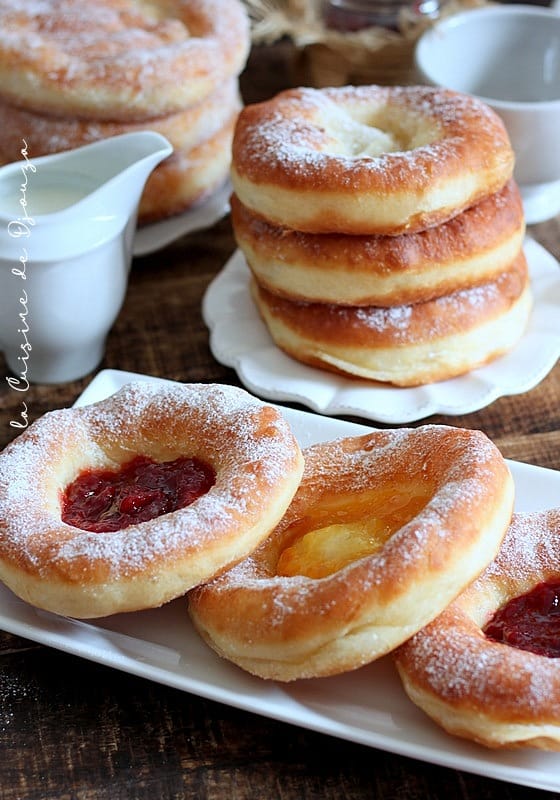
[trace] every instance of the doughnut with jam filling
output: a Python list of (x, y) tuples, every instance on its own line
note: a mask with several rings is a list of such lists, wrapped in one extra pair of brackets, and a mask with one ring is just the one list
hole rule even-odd
[(65, 615), (86, 618), (158, 606), (210, 578), (247, 556), (279, 521), (298, 486), (303, 467), (300, 449), (289, 427), (277, 409), (253, 398), (247, 392), (230, 386), (133, 383), (106, 399), (86, 407), (53, 411), (38, 419), (0, 454), (0, 578), (17, 595), (36, 606)]
[[(531, 747), (549, 750), (560, 750), (560, 596), (560, 508), (544, 512), (515, 514), (496, 558), (479, 578), (430, 624), (405, 643), (396, 653), (396, 663), (405, 689), (412, 701), (448, 732), (493, 748)], [(525, 614), (518, 614), (520, 605), (525, 606)], [(494, 624), (497, 611), (499, 625)]]

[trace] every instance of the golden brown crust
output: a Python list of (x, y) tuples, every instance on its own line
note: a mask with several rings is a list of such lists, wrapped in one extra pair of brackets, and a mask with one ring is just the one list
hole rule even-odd
[(450, 733), (473, 740), (490, 747), (516, 747), (526, 746), (560, 751), (560, 661), (486, 639), (482, 629), (497, 610), (511, 599), (528, 591), (540, 582), (560, 579), (560, 509), (544, 512), (515, 515), (496, 559), (468, 589), (434, 621), (400, 648), (396, 655), (396, 663), (406, 690), (412, 700)]
[(209, 96), (198, 103), (174, 114), (158, 117), (143, 122), (129, 123), (106, 120), (90, 120), (77, 117), (61, 117), (38, 113), (0, 102), (0, 164), (21, 160), (22, 139), (26, 142), (28, 151), (35, 157), (68, 150), (113, 136), (143, 130), (153, 130), (166, 137), (175, 150), (188, 151), (215, 135), (241, 107), (237, 79), (225, 83)]
[(154, 222), (183, 212), (203, 201), (227, 181), (231, 160), (231, 144), (237, 112), (235, 112), (222, 128), (207, 140), (190, 149), (176, 151), (154, 169), (147, 181), (140, 202), (138, 221), (140, 225)]
[(521, 251), (509, 269), (491, 282), (422, 303), (387, 308), (375, 307), (356, 307), (291, 301), (273, 294), (253, 283), (253, 297), (275, 343), (288, 354), (302, 362), (328, 370), (403, 386), (411, 386), (445, 379), (464, 373), (510, 350), (524, 332), (531, 308), (530, 286), (525, 256)]
[(136, 120), (177, 112), (211, 94), (220, 84), (239, 73), (245, 64), (250, 42), (247, 14), (239, 0), (131, 0), (68, 0), (64, 4), (53, 0), (43, 0), (39, 7), (31, 0), (0, 0), (0, 93), (6, 101), (34, 111), (105, 119)]
[[(135, 383), (127, 385), (115, 395), (94, 405), (51, 412), (40, 418), (0, 454), (0, 578), (21, 598), (47, 610), (78, 617), (91, 617), (160, 605), (245, 557), (258, 545), (279, 520), (297, 488), (303, 466), (300, 450), (286, 422), (274, 407), (261, 403), (242, 390), (227, 386)], [(211, 490), (187, 507), (115, 532), (91, 533), (62, 522), (60, 504), (65, 487), (85, 469), (116, 469), (137, 455), (145, 455), (157, 461), (169, 461), (182, 456), (197, 457), (213, 468), (217, 479)]]
[(511, 180), (503, 190), (478, 203), (442, 225), (417, 233), (398, 236), (366, 236), (338, 234), (308, 234), (275, 226), (243, 206), (235, 194), (231, 200), (232, 224), (237, 242), (261, 287), (288, 299), (356, 306), (361, 305), (391, 306), (420, 302), (489, 281), (507, 269), (521, 248), (525, 227), (521, 199), (517, 188)]
[[(417, 429), (387, 430), (306, 448), (304, 475), (296, 496), (278, 527), (258, 550), (235, 568), (189, 594), (189, 611), (198, 630), (218, 653), (256, 675), (281, 680), (328, 675), (358, 667), (391, 650), (436, 614), (493, 559), (510, 519), (513, 497), (512, 477), (498, 450), (482, 433), (441, 426), (425, 426)], [(395, 497), (415, 494), (422, 500), (412, 517), (404, 515), (401, 526), (374, 553), (352, 561), (328, 575), (314, 579), (304, 574), (278, 575), (279, 558), (300, 534), (335, 523), (350, 524), (360, 519), (371, 525)]]
[(472, 97), (440, 88), (365, 86), (317, 90), (305, 88), (285, 91), (268, 101), (245, 108), (240, 116), (233, 143), (232, 182), (241, 202), (276, 225), (313, 233), (392, 234), (418, 231), (446, 220), (483, 198), (500, 190), (512, 176), (514, 157), (503, 122), (488, 106)]

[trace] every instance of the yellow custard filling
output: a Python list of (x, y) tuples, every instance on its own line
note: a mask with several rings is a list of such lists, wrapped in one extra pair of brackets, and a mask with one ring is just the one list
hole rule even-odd
[(381, 549), (391, 536), (419, 513), (429, 500), (432, 494), (425, 484), (411, 483), (397, 489), (375, 490), (357, 498), (343, 508), (332, 509), (326, 519), (324, 509), (293, 524), (288, 537), (290, 543), (281, 553), (277, 563), (276, 573), (288, 577), (299, 575), (315, 578), (325, 577), (364, 557), (372, 555)]

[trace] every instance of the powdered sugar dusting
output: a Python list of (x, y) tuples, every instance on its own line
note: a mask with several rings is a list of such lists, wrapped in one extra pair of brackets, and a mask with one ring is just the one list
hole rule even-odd
[(356, 307), (353, 311), (357, 321), (368, 328), (380, 331), (391, 330), (394, 335), (408, 330), (413, 312), (413, 306), (393, 306), (388, 308), (372, 307)]
[(551, 575), (560, 575), (560, 509), (543, 512), (515, 514), (496, 559), (490, 565), (481, 579), (505, 577), (508, 581), (524, 583), (538, 575), (542, 580)]

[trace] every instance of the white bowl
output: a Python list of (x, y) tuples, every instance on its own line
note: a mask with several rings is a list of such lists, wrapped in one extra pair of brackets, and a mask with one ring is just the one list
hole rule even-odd
[(516, 155), (515, 178), (520, 186), (526, 205), (526, 214), (530, 222), (554, 216), (560, 209), (560, 14), (551, 9), (525, 5), (504, 5), (474, 9), (444, 18), (421, 36), (416, 46), (415, 59), (419, 79), (428, 84), (444, 86), (479, 97), (495, 110), (504, 121)]

